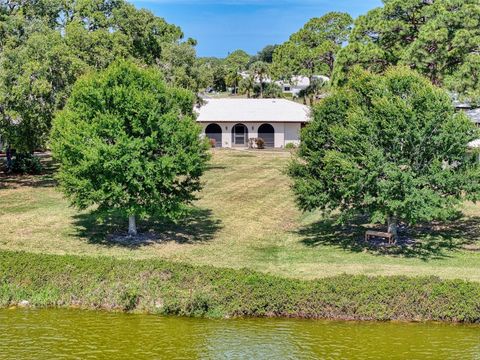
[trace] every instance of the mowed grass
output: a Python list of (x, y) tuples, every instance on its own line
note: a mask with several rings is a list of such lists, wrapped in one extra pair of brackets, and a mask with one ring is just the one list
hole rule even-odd
[(205, 185), (189, 218), (178, 224), (166, 224), (152, 219), (139, 223), (144, 238), (134, 243), (124, 242), (119, 235), (127, 229), (127, 219), (111, 217), (100, 221), (94, 211), (80, 212), (70, 207), (56, 187), (51, 174), (33, 177), (0, 176), (0, 250), (22, 250), (35, 253), (101, 255), (135, 259), (160, 258), (196, 264), (206, 264), (220, 267), (247, 268), (287, 277), (307, 279), (320, 278), (344, 273), (375, 275), (436, 275), (442, 278), (457, 278), (480, 281), (480, 205), (465, 204), (462, 216), (449, 223), (424, 224), (404, 231), (405, 238), (413, 239), (403, 246), (391, 248), (376, 247), (362, 242), (365, 229), (371, 226), (358, 222), (344, 227), (335, 225), (333, 219), (323, 219), (319, 213), (302, 213), (296, 209), (290, 188), (290, 180), (284, 171), (291, 156), (289, 152), (216, 150), (213, 155), (210, 167), (203, 179)]

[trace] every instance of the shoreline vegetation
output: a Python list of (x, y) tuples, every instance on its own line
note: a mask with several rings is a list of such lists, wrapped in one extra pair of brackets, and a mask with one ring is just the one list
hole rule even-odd
[(23, 252), (0, 251), (0, 307), (24, 306), (39, 307), (70, 307), (82, 309), (132, 312), (169, 315), (218, 318), (243, 317), (271, 317), (352, 320), (444, 321), (449, 322), (480, 323), (480, 283), (457, 280), (443, 280), (437, 277), (426, 277), (343, 275), (314, 280), (289, 279), (265, 274), (246, 269), (240, 270), (191, 265), (160, 260), (122, 260), (109, 257), (98, 257), (34, 254)]
[(467, 202), (461, 209), (461, 217), (451, 222), (424, 224), (402, 230), (402, 246), (384, 247), (364, 242), (365, 231), (371, 229), (385, 230), (382, 226), (376, 227), (359, 220), (347, 226), (336, 225), (335, 218), (324, 218), (317, 212), (303, 214), (296, 208), (290, 188), (291, 183), (284, 170), (291, 158), (290, 152), (239, 151), (222, 149), (213, 151), (211, 163), (204, 177), (205, 186), (188, 217), (175, 224), (164, 223), (153, 219), (138, 222), (139, 230), (145, 237), (139, 242), (123, 242), (115, 236), (124, 234), (127, 223), (124, 217), (111, 216), (100, 219), (95, 211), (78, 211), (70, 207), (59, 191), (53, 176), (56, 166), (49, 156), (37, 154), (41, 159), (45, 171), (43, 175), (27, 176), (0, 175), (0, 228), (6, 229), (0, 233), (0, 251), (20, 251), (43, 254), (101, 256), (137, 260), (158, 259), (195, 265), (210, 265), (220, 268), (248, 269), (281, 277), (311, 280), (343, 274), (377, 276), (437, 276), (443, 279), (461, 279), (480, 282), (480, 206)]

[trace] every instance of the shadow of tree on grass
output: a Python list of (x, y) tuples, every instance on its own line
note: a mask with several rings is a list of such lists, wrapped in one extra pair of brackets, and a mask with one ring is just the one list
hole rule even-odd
[(460, 218), (453, 221), (443, 222), (433, 222), (429, 224), (422, 224), (411, 227), (402, 227), (399, 231), (399, 239), (395, 245), (390, 245), (381, 240), (365, 242), (364, 237), (366, 230), (387, 231), (384, 227), (367, 224), (367, 219), (359, 217), (345, 226), (337, 224), (338, 218), (334, 217), (310, 224), (299, 229), (295, 232), (302, 238), (301, 242), (308, 247), (327, 246), (332, 246), (353, 252), (368, 252), (378, 255), (386, 255), (410, 258), (418, 258), (425, 261), (451, 257), (451, 252), (462, 250), (480, 251), (480, 217)]
[(128, 221), (126, 217), (116, 213), (111, 213), (106, 215), (97, 211), (79, 214), (74, 217), (74, 224), (76, 228), (75, 236), (87, 239), (88, 243), (102, 245), (110, 247), (123, 247), (133, 249), (161, 243), (174, 242), (181, 244), (201, 243), (211, 240), (217, 231), (221, 229), (221, 221), (213, 217), (211, 210), (195, 208), (189, 212), (188, 216), (176, 223), (166, 220), (161, 221), (159, 220), (148, 219), (143, 221), (137, 221), (139, 236), (132, 238), (127, 236)]
[(6, 161), (5, 157), (0, 157), (0, 189), (9, 189), (21, 187), (32, 187), (36, 188), (49, 187), (53, 187), (57, 186), (57, 182), (54, 177), (54, 174), (58, 167), (58, 165), (51, 157), (49, 153), (42, 153), (34, 155), (39, 158), (42, 165), (42, 173), (38, 175), (33, 175), (7, 174), (5, 166)]

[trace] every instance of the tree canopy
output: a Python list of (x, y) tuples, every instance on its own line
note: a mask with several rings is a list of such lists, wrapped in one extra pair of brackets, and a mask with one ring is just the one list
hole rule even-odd
[[(195, 97), (191, 92), (166, 85), (159, 73), (153, 69), (141, 69), (132, 63), (122, 62), (113, 64), (101, 73), (91, 73), (79, 79), (75, 85), (65, 107), (55, 118), (51, 139), (51, 146), (54, 157), (61, 164), (57, 176), (62, 190), (73, 205), (83, 210), (96, 204), (100, 211), (116, 210), (131, 218), (153, 216), (176, 219), (185, 210), (185, 206), (195, 199), (195, 192), (201, 189), (200, 179), (208, 159), (207, 144), (200, 137), (200, 129), (194, 120), (193, 107)], [(135, 234), (137, 229), (132, 225), (130, 233)]]
[(307, 22), (302, 29), (292, 35), (288, 41), (276, 48), (273, 57), (273, 62), (276, 76), (280, 78), (289, 78), (295, 75), (303, 75), (311, 78), (315, 75), (322, 75), (331, 76), (337, 52), (339, 51), (343, 43), (348, 40), (348, 36), (351, 29), (352, 20), (351, 16), (345, 13), (331, 12), (319, 18), (314, 18)]
[(449, 97), (444, 91), (434, 86), (425, 78), (406, 68), (389, 68), (384, 75), (376, 75), (357, 68), (350, 75), (344, 87), (336, 90), (313, 109), (313, 121), (303, 130), (298, 157), (290, 166), (289, 172), (294, 181), (293, 190), (300, 208), (305, 211), (319, 209), (328, 213), (337, 210), (342, 214), (340, 220), (346, 220), (358, 214), (367, 215), (372, 222), (389, 223), (391, 232), (396, 232), (396, 223), (403, 222), (409, 224), (436, 219), (446, 219), (456, 211), (456, 206), (466, 198), (478, 200), (480, 193), (480, 169), (475, 157), (467, 154), (467, 144), (478, 137), (478, 131), (464, 113), (456, 113)]
[(194, 64), (196, 58), (193, 40), (182, 41), (183, 35), (179, 27), (167, 23), (147, 10), (138, 9), (123, 0), (104, 0), (82, 1), (44, 0), (19, 2), (7, 0), (0, 3), (0, 135), (11, 146), (22, 152), (30, 152), (45, 145), (49, 133), (54, 112), (63, 107), (74, 83), (79, 76), (93, 70), (103, 69), (117, 59), (132, 59), (138, 63), (155, 67), (163, 72), (167, 80), (173, 85), (197, 90), (199, 86)]
[(428, 1), (410, 0), (384, 0), (384, 6), (374, 9), (357, 19), (348, 44), (338, 55), (334, 79), (337, 84), (343, 82), (352, 66), (359, 65), (371, 71), (382, 72), (390, 65), (406, 65), (429, 78), (433, 84), (444, 86), (450, 90), (470, 98), (480, 100), (480, 4), (478, 0), (432, 0)]

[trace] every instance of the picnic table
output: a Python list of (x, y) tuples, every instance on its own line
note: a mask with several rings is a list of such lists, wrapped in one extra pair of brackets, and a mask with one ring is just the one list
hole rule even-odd
[(368, 242), (370, 238), (382, 238), (388, 240), (388, 243), (391, 244), (395, 243), (396, 240), (393, 234), (392, 233), (375, 231), (366, 231), (365, 236), (365, 241)]

